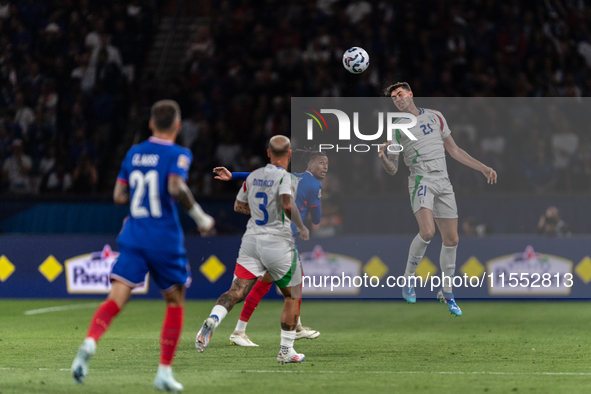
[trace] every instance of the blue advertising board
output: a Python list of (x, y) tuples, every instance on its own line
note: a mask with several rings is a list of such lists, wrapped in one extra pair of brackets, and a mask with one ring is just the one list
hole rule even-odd
[[(508, 236), (504, 237), (461, 238), (457, 253), (456, 276), (452, 279), (456, 298), (544, 298), (591, 299), (591, 237), (551, 238)], [(103, 297), (109, 290), (108, 274), (118, 255), (115, 236), (19, 235), (0, 235), (0, 298), (68, 298)], [(303, 293), (305, 298), (343, 298), (374, 299), (378, 298), (399, 299), (408, 249), (412, 236), (343, 236), (298, 242), (304, 272)], [(186, 237), (186, 247), (192, 269), (193, 283), (186, 295), (191, 299), (215, 299), (230, 287), (241, 237), (207, 237)], [(434, 298), (441, 285), (439, 258), (441, 240), (434, 238), (417, 270), (418, 285), (417, 298)], [(146, 287), (135, 290), (136, 297), (160, 298), (160, 291), (149, 279)], [(280, 298), (275, 291), (268, 297)]]

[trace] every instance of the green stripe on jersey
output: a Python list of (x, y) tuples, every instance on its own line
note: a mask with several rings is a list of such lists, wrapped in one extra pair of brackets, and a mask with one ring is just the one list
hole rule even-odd
[(414, 163), (417, 163), (418, 158), (420, 155), (418, 151), (413, 147), (414, 150), (416, 154), (415, 159), (414, 157), (412, 162)]

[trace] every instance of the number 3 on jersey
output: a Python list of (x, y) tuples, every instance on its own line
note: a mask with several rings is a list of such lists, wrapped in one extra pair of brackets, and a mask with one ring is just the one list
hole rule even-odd
[(263, 200), (261, 204), (259, 204), (259, 208), (262, 212), (264, 216), (264, 220), (255, 220), (256, 225), (263, 225), (267, 224), (269, 217), (268, 212), (266, 209), (268, 202), (268, 197), (266, 193), (264, 192), (257, 192), (255, 196), (256, 198), (260, 198)]
[[(162, 215), (162, 210), (160, 200), (158, 184), (158, 172), (155, 170), (148, 171), (145, 175), (139, 170), (134, 170), (129, 177), (129, 187), (135, 189), (133, 195), (130, 207), (131, 216), (135, 218), (144, 218), (150, 216), (154, 218), (160, 218)], [(146, 191), (146, 185), (148, 189), (148, 195), (149, 209), (142, 205)]]

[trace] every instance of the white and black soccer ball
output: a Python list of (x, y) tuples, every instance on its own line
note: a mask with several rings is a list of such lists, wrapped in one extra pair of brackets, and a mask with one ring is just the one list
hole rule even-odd
[(344, 52), (343, 58), (343, 65), (350, 73), (357, 74), (361, 73), (367, 69), (369, 65), (369, 56), (366, 51), (362, 48), (358, 47), (353, 47)]

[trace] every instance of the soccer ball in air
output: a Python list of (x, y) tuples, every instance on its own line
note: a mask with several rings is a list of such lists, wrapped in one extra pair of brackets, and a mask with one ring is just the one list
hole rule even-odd
[(366, 51), (362, 48), (358, 47), (352, 47), (345, 52), (343, 56), (343, 65), (345, 69), (354, 74), (358, 74), (361, 73), (367, 69), (369, 65), (369, 56)]

